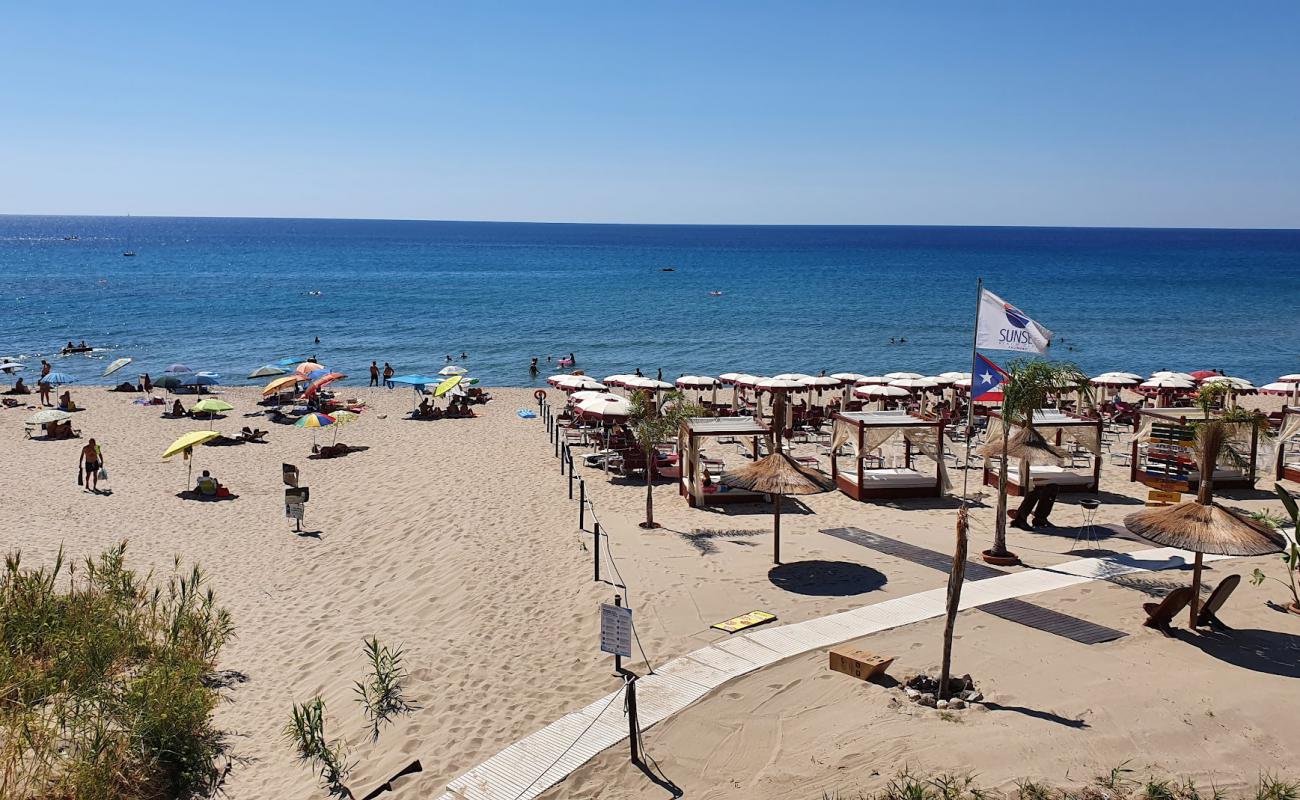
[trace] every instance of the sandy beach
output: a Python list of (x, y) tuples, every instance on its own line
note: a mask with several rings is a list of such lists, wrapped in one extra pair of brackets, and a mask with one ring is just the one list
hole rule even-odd
[[(219, 395), (236, 408), (216, 422), (161, 419), (159, 407), (134, 405), (134, 395), (73, 386), (81, 440), (45, 441), (24, 438), (25, 408), (0, 410), (8, 466), (0, 474), (0, 501), (8, 511), (0, 544), (32, 563), (50, 562), (60, 547), (77, 560), (128, 539), (131, 564), (166, 574), (175, 558), (202, 566), (237, 627), (219, 667), (238, 672), (217, 722), (232, 734), (237, 763), (226, 787), (231, 799), (324, 797), (324, 792), (279, 736), (293, 703), (318, 694), (326, 701), (331, 734), (347, 738), (358, 766), (350, 782), (358, 798), (413, 758), (425, 769), (391, 796), (434, 797), (454, 777), (543, 725), (618, 687), (611, 658), (598, 651), (598, 606), (619, 591), (633, 608), (645, 653), (654, 664), (726, 637), (709, 625), (755, 609), (770, 611), (786, 624), (943, 586), (944, 574), (820, 533), (849, 525), (943, 552), (951, 549), (955, 501), (856, 502), (836, 492), (789, 502), (783, 525), (783, 567), (772, 570), (769, 506), (742, 506), (723, 512), (689, 508), (669, 481), (655, 488), (656, 531), (643, 531), (644, 486), (579, 466), (626, 590), (592, 580), (591, 534), (578, 531), (577, 512), (540, 420), (521, 420), (515, 410), (536, 407), (531, 390), (499, 389), (475, 419), (407, 421), (411, 392), (342, 388), (339, 395), (364, 400), (369, 408), (338, 439), (367, 449), (333, 460), (310, 459), (313, 431), (266, 423), (255, 389), (226, 389)], [(1231, 789), (1296, 763), (1295, 702), (1300, 666), (1300, 619), (1267, 606), (1286, 599), (1282, 586), (1242, 584), (1221, 615), (1234, 634), (1168, 638), (1142, 627), (1141, 604), (1189, 578), (1175, 570), (1121, 582), (1099, 582), (1033, 597), (1033, 602), (1126, 632), (1116, 641), (1090, 647), (972, 610), (958, 618), (955, 669), (973, 675), (991, 702), (987, 711), (967, 710), (957, 722), (899, 700), (899, 691), (827, 671), (825, 650), (783, 662), (735, 681), (646, 733), (646, 744), (666, 776), (693, 798), (815, 798), (822, 792), (875, 789), (901, 768), (978, 773), (984, 785), (1006, 788), (1020, 777), (1082, 782), (1123, 763)], [(420, 709), (383, 730), (378, 744), (370, 744), (351, 684), (363, 675), (362, 639), (403, 645), (411, 675), (406, 694)], [(183, 461), (161, 462), (162, 450), (181, 433), (208, 428), (230, 434), (250, 424), (271, 429), (267, 443), (198, 448), (193, 469), (210, 469), (237, 497), (201, 503), (176, 496), (189, 486)], [(666, 797), (615, 748), (548, 792), (547, 797)], [(933, 620), (859, 640), (863, 649), (898, 657), (889, 674), (899, 677), (938, 666), (942, 620)], [(1152, 546), (1121, 532), (1123, 515), (1139, 507), (1146, 487), (1128, 482), (1128, 469), (1103, 466), (1100, 550), (1123, 553)], [(1010, 532), (1010, 545), (1031, 568), (1069, 561), (1081, 512), (1075, 496), (1063, 495), (1049, 533)], [(93, 435), (104, 449), (110, 495), (92, 495), (75, 484), (79, 448)], [(301, 536), (284, 514), (281, 463), (295, 463), (311, 493)], [(1259, 567), (1281, 576), (1276, 556), (1219, 562), (1206, 572), (1209, 583)], [(973, 512), (972, 553), (988, 545), (994, 513), (986, 504)], [(1263, 491), (1221, 494), (1248, 510), (1281, 507)], [(851, 576), (830, 589), (815, 580), (813, 562), (827, 562)]]

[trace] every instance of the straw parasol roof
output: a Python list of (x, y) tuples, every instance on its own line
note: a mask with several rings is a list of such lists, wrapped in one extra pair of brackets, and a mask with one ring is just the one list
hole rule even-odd
[(820, 471), (798, 464), (786, 452), (775, 452), (760, 460), (726, 472), (720, 478), (720, 482), (728, 486), (767, 494), (800, 496), (825, 492), (834, 488), (829, 478)]
[[(1017, 427), (1010, 435), (1007, 441), (1006, 453), (1009, 459), (1023, 459), (1031, 464), (1042, 465), (1059, 464), (1068, 457), (1068, 453), (1049, 443), (1038, 430), (1025, 427)], [(1000, 457), (1004, 455), (1001, 436), (995, 436), (978, 448), (977, 453), (984, 457)]]
[(1126, 516), (1124, 520), (1125, 527), (1135, 534), (1151, 542), (1194, 552), (1230, 556), (1254, 556), (1280, 552), (1286, 545), (1284, 537), (1264, 524), (1249, 519), (1217, 503), (1205, 505), (1192, 501), (1176, 505), (1148, 508)]

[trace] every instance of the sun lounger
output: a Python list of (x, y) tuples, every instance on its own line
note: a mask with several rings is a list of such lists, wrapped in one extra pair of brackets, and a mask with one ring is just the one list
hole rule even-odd
[(1227, 577), (1217, 585), (1198, 612), (1197, 626), (1208, 626), (1217, 630), (1229, 630), (1228, 626), (1223, 623), (1218, 619), (1217, 614), (1228, 598), (1240, 583), (1241, 575), (1234, 574)]
[(1170, 592), (1160, 603), (1143, 603), (1143, 610), (1147, 613), (1148, 617), (1143, 625), (1160, 631), (1167, 636), (1172, 636), (1170, 625), (1174, 617), (1188, 605), (1192, 598), (1192, 589), (1188, 587), (1179, 587)]

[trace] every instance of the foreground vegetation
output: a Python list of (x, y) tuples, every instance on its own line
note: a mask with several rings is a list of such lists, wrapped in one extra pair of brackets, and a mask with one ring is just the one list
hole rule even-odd
[(905, 769), (890, 780), (884, 788), (876, 792), (844, 792), (822, 793), (822, 800), (1300, 800), (1300, 781), (1290, 781), (1268, 774), (1261, 774), (1251, 788), (1229, 793), (1212, 786), (1203, 787), (1186, 778), (1148, 776), (1142, 780), (1125, 763), (1083, 785), (1058, 786), (1031, 780), (1018, 781), (1014, 790), (1005, 792), (980, 788), (972, 774), (944, 774), (922, 776)]
[(220, 648), (234, 635), (230, 616), (218, 604), (197, 566), (183, 573), (178, 560), (165, 584), (127, 568), (125, 543), (79, 565), (67, 563), (61, 553), (52, 567), (24, 568), (19, 553), (8, 554), (0, 581), (0, 798), (104, 800), (154, 800), (211, 796), (220, 787), (227, 767), (224, 735), (213, 727), (212, 713), (220, 698), (213, 670)]

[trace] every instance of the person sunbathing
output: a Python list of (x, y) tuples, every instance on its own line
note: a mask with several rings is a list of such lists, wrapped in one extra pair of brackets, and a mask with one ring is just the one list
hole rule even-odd
[(70, 395), (70, 391), (66, 391), (59, 396), (59, 400), (58, 409), (67, 412), (72, 412), (78, 410)]
[(24, 395), (32, 393), (29, 388), (25, 383), (22, 377), (19, 377), (13, 387), (5, 392), (6, 394), (19, 395)]
[(179, 398), (174, 401), (170, 416), (176, 418), (180, 418), (186, 416), (186, 412)]
[(216, 497), (222, 487), (218, 480), (210, 474), (209, 470), (203, 470), (200, 477), (196, 483), (195, 492), (203, 496)]
[(260, 429), (251, 429), (245, 425), (242, 429), (240, 438), (246, 442), (263, 442), (268, 432)]
[(74, 436), (71, 420), (61, 421), (46, 423), (45, 427), (47, 438), (54, 439), (60, 439), (71, 438)]

